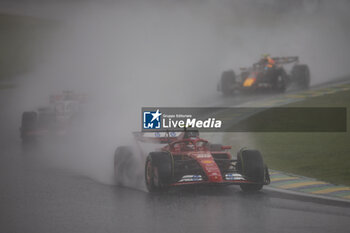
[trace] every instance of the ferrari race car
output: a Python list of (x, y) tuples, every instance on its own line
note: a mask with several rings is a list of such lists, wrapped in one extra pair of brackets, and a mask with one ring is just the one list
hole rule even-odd
[[(258, 191), (265, 185), (271, 183), (267, 166), (263, 163), (263, 158), (260, 152), (256, 150), (249, 150), (244, 148), (238, 151), (236, 160), (229, 152), (230, 146), (225, 146), (218, 144), (211, 144), (206, 140), (199, 137), (199, 131), (187, 130), (176, 136), (170, 136), (168, 132), (163, 136), (149, 137), (142, 133), (133, 133), (137, 142), (165, 144), (165, 146), (147, 154), (141, 155), (141, 157), (146, 158), (144, 172), (146, 186), (149, 192), (160, 192), (174, 186), (179, 186), (200, 184), (205, 185), (239, 185), (243, 191)], [(126, 177), (132, 172), (133, 150), (129, 147), (122, 146), (116, 149), (114, 157), (114, 167), (117, 184), (123, 184), (123, 180), (130, 180)]]
[(50, 106), (38, 108), (36, 111), (31, 111), (23, 112), (22, 114), (20, 130), (20, 135), (23, 142), (27, 142), (35, 140), (38, 137), (43, 136), (49, 134), (64, 134), (69, 127), (69, 123), (81, 112), (82, 106), (85, 103), (86, 97), (85, 95), (78, 95), (70, 91), (65, 91), (59, 95), (50, 95)]
[[(308, 89), (310, 82), (310, 71), (308, 66), (304, 64), (299, 64), (299, 57), (273, 57), (275, 64), (272, 68), (267, 68), (266, 65), (261, 62), (254, 63), (252, 67), (246, 68), (241, 68), (241, 72), (238, 76), (233, 70), (224, 71), (221, 76), (221, 78), (217, 86), (217, 90), (221, 92), (226, 96), (234, 93), (235, 92), (255, 92), (259, 90), (270, 90), (280, 92), (284, 92), (289, 85), (294, 85), (300, 89)], [(288, 74), (284, 66), (288, 64), (294, 64)]]

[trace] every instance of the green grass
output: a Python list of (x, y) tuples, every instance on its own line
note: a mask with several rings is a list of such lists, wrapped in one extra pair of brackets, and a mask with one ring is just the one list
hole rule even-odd
[(265, 161), (269, 168), (306, 176), (315, 178), (337, 184), (350, 185), (350, 136), (349, 132), (350, 108), (350, 90), (336, 93), (307, 99), (303, 101), (290, 104), (283, 107), (347, 107), (347, 132), (343, 133), (282, 133), (241, 133), (233, 137), (226, 137), (226, 143), (231, 144), (235, 144), (237, 137), (243, 139), (239, 142), (242, 146), (242, 142), (249, 147), (258, 149), (262, 152)]

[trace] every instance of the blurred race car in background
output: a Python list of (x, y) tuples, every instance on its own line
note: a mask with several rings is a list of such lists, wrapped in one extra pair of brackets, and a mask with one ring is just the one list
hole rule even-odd
[[(156, 137), (150, 137), (143, 133), (134, 133), (137, 144), (141, 142), (148, 143), (167, 144), (150, 153), (140, 153), (141, 157), (145, 159), (144, 173), (146, 186), (149, 192), (158, 192), (166, 190), (171, 187), (189, 185), (239, 185), (243, 191), (258, 191), (265, 185), (271, 183), (267, 166), (263, 163), (263, 158), (260, 152), (256, 150), (249, 150), (244, 148), (238, 151), (237, 158), (233, 158), (229, 151), (231, 147), (218, 144), (211, 144), (206, 140), (199, 137), (199, 132), (195, 130), (186, 130), (177, 136), (171, 133), (167, 132), (162, 137), (158, 132)], [(137, 158), (132, 147), (122, 146), (116, 149), (114, 157), (114, 166), (116, 181), (118, 185), (125, 185), (132, 173), (136, 173), (134, 164)]]
[[(267, 90), (279, 92), (284, 92), (289, 86), (293, 85), (300, 89), (305, 89), (309, 88), (310, 80), (310, 71), (308, 65), (303, 64), (299, 64), (299, 57), (295, 56), (289, 57), (271, 57), (275, 64), (269, 68), (260, 61), (247, 68), (241, 68), (241, 73), (237, 75), (233, 70), (228, 70), (223, 72), (220, 80), (217, 86), (217, 90), (223, 93), (224, 96), (230, 95), (237, 92), (256, 92), (260, 90)], [(283, 65), (294, 64), (289, 72), (287, 72)]]
[(58, 95), (50, 95), (50, 102), (49, 106), (39, 108), (35, 111), (27, 111), (22, 113), (20, 131), (20, 136), (23, 142), (29, 142), (34, 140), (39, 137), (44, 136), (50, 134), (65, 134), (71, 123), (82, 111), (82, 107), (86, 101), (86, 95), (80, 94), (78, 95), (71, 91), (63, 91), (63, 93)]

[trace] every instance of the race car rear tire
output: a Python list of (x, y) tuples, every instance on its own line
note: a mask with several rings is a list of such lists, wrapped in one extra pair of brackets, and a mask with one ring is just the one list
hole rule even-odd
[(36, 130), (37, 126), (37, 113), (33, 111), (29, 112), (23, 112), (21, 121), (20, 134), (22, 135), (20, 135), (23, 142), (30, 142), (34, 140), (35, 140), (36, 137), (33, 135), (29, 135), (28, 132)]
[(148, 156), (146, 160), (145, 169), (145, 178), (146, 186), (149, 192), (157, 192), (166, 191), (169, 186), (173, 180), (173, 158), (171, 154), (167, 152), (151, 152)]
[(221, 90), (224, 96), (226, 96), (230, 95), (234, 91), (233, 88), (232, 88), (236, 81), (236, 75), (234, 71), (232, 70), (227, 70), (229, 71), (224, 71), (221, 76)]
[(305, 89), (309, 88), (310, 82), (310, 71), (308, 66), (306, 65), (294, 65), (291, 72), (292, 76), (293, 82), (295, 82), (299, 88)]
[(237, 158), (237, 169), (238, 171), (245, 179), (255, 183), (249, 184), (250, 183), (242, 184), (240, 185), (242, 190), (245, 191), (257, 191), (261, 189), (262, 188), (265, 181), (265, 167), (262, 156), (260, 152), (256, 150), (242, 150), (238, 153)]
[(129, 146), (119, 146), (121, 147), (117, 147), (117, 148), (114, 155), (114, 163), (115, 183), (116, 185), (125, 186), (132, 178), (134, 173), (133, 168), (133, 164), (135, 159), (133, 151), (131, 147)]

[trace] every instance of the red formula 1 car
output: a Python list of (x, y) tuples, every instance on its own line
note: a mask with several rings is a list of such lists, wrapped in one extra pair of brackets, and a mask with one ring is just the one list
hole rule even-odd
[[(156, 151), (151, 152), (147, 155), (145, 163), (145, 181), (147, 189), (151, 192), (159, 192), (173, 186), (192, 185), (196, 184), (217, 185), (239, 185), (243, 191), (258, 191), (265, 185), (269, 184), (270, 180), (268, 170), (259, 151), (255, 150), (241, 149), (237, 154), (237, 158), (233, 159), (232, 155), (229, 152), (230, 146), (224, 146), (217, 144), (211, 144), (206, 140), (199, 137), (199, 131), (188, 130), (183, 132), (178, 137), (172, 137), (168, 135), (153, 138), (149, 137), (145, 137), (143, 133), (135, 133), (136, 140), (140, 142), (151, 142), (168, 144)], [(119, 185), (122, 181), (122, 177), (127, 173), (131, 171), (130, 164), (132, 153), (131, 149), (126, 147), (118, 147), (115, 153), (115, 172)]]

